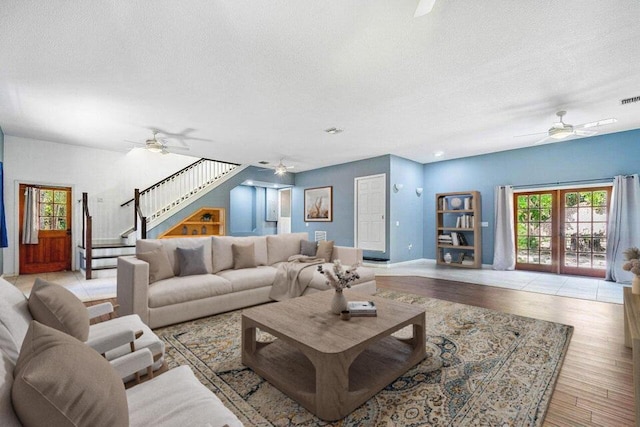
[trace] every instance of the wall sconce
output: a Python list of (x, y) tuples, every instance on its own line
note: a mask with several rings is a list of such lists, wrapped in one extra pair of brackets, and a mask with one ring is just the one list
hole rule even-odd
[(398, 192), (403, 189), (403, 184), (394, 184), (393, 188), (394, 192)]
[(419, 198), (421, 196), (423, 192), (423, 188), (419, 187), (417, 187), (415, 191), (416, 191), (416, 194)]

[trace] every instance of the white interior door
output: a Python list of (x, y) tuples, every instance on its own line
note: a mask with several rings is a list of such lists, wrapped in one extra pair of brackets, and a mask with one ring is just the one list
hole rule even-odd
[(291, 233), (291, 188), (279, 190), (278, 195), (278, 214), (277, 233), (282, 234)]
[(356, 215), (355, 222), (356, 247), (366, 250), (386, 252), (386, 174), (369, 176), (355, 178), (355, 201), (356, 207), (355, 211)]

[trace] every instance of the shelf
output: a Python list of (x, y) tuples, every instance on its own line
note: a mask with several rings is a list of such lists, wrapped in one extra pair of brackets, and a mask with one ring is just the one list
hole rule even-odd
[[(206, 207), (208, 208), (202, 208), (187, 217), (182, 221), (168, 230), (159, 237), (161, 238), (182, 238), (225, 235), (225, 212), (224, 208)], [(211, 218), (208, 220), (203, 220), (203, 218)]]
[[(481, 212), (481, 194), (477, 191), (442, 193), (436, 194), (436, 264), (451, 267), (474, 268), (481, 268), (482, 257), (481, 252), (482, 247)], [(464, 245), (456, 245), (444, 243), (438, 237), (443, 235), (451, 236), (451, 240), (464, 242)], [(445, 262), (444, 257), (448, 252), (452, 258), (450, 263)], [(472, 260), (472, 264), (462, 264), (461, 259)], [(451, 208), (452, 201), (456, 209)], [(467, 225), (461, 228), (457, 225)]]

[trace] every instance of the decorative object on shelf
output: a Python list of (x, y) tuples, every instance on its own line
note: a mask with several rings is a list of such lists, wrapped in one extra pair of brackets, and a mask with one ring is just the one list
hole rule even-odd
[(347, 310), (347, 301), (343, 293), (343, 289), (352, 287), (350, 283), (360, 278), (359, 274), (357, 273), (358, 263), (354, 264), (345, 271), (340, 260), (335, 260), (331, 270), (324, 269), (322, 264), (318, 266), (317, 270), (325, 276), (326, 280), (326, 284), (335, 289), (335, 293), (331, 305), (332, 312), (339, 315), (342, 311)]
[(640, 294), (640, 249), (636, 247), (628, 248), (624, 253), (626, 262), (622, 266), (625, 271), (629, 271), (634, 274), (632, 281), (632, 294)]
[(201, 229), (201, 233), (202, 235), (206, 235), (207, 233), (207, 227), (203, 225)]
[(188, 233), (188, 228), (185, 224), (182, 228), (182, 233), (183, 235), (187, 235)]
[(191, 234), (193, 235), (197, 235), (198, 233), (198, 231), (194, 229)]
[(444, 261), (448, 264), (450, 264), (452, 260), (452, 257), (450, 253), (448, 251), (444, 256)]
[(402, 184), (397, 183), (393, 185), (393, 189), (396, 193), (402, 190), (404, 186)]
[(462, 207), (463, 203), (461, 198), (457, 197), (452, 197), (454, 198), (449, 199), (449, 205), (450, 209), (454, 210), (459, 209)]
[(332, 216), (333, 205), (332, 198), (332, 186), (328, 186), (326, 187), (322, 187), (306, 189), (304, 191), (304, 222), (332, 222)]
[(210, 222), (212, 219), (212, 214), (208, 212), (202, 215), (200, 219), (204, 222)]
[(176, 224), (160, 235), (159, 238), (177, 238), (206, 236), (225, 236), (225, 209), (216, 207), (203, 207), (184, 217)]
[(417, 187), (415, 191), (418, 198), (419, 197), (421, 196), (423, 192), (423, 188), (421, 187)]

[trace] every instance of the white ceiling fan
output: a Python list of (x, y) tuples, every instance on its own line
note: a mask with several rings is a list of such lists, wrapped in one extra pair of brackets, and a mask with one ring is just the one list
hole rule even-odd
[(150, 139), (148, 139), (143, 143), (132, 141), (125, 141), (127, 142), (136, 145), (140, 146), (145, 149), (151, 152), (165, 154), (169, 154), (173, 150), (189, 150), (189, 147), (173, 146), (167, 145), (166, 140), (158, 137), (158, 132), (152, 129), (153, 135)]
[(569, 124), (564, 122), (563, 118), (566, 114), (566, 111), (562, 110), (555, 113), (559, 118), (558, 122), (553, 123), (551, 127), (545, 132), (531, 133), (533, 134), (518, 135), (515, 137), (522, 137), (547, 134), (546, 136), (534, 143), (539, 144), (547, 141), (551, 139), (558, 140), (564, 139), (571, 136), (590, 136), (594, 135), (598, 132), (592, 129), (617, 122), (617, 119), (613, 118), (601, 119), (597, 121), (575, 125)]
[[(285, 175), (288, 171), (289, 169), (293, 169), (295, 167), (293, 166), (288, 166), (283, 163), (283, 159), (280, 159), (279, 163), (277, 165), (273, 166), (268, 166), (268, 163), (264, 163), (267, 168), (272, 169), (274, 170), (274, 174), (277, 175), (281, 176)], [(261, 169), (264, 170), (268, 170), (266, 169)]]

